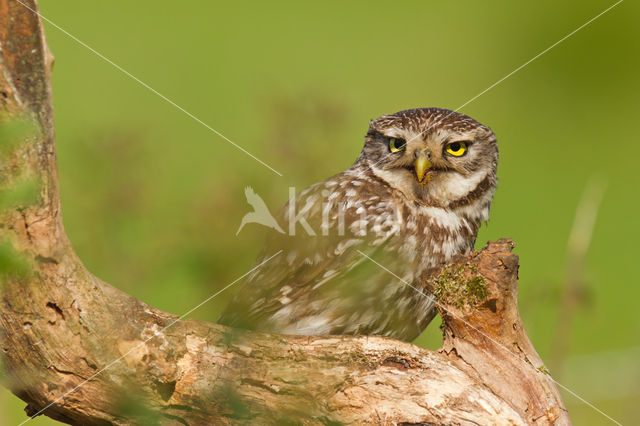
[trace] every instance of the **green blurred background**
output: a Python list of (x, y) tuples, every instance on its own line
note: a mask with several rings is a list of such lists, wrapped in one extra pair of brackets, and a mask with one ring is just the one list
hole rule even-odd
[[(56, 57), (53, 82), (61, 190), (66, 230), (87, 267), (104, 280), (158, 308), (181, 315), (250, 269), (261, 246), (265, 229), (249, 224), (235, 237), (240, 220), (248, 210), (243, 187), (252, 186), (274, 210), (287, 200), (289, 185), (300, 189), (347, 168), (359, 153), (369, 119), (405, 108), (428, 106), (456, 108), (614, 3), (610, 1), (363, 2), (281, 2), (125, 1), (95, 2), (61, 0), (41, 2), (41, 13), (282, 173), (278, 176), (51, 26), (45, 23), (49, 44)], [(557, 380), (625, 425), (637, 422), (640, 397), (640, 342), (638, 257), (638, 171), (640, 104), (640, 5), (627, 0), (461, 110), (494, 129), (500, 145), (499, 183), (489, 223), (478, 236), (478, 246), (503, 236), (515, 239), (520, 260), (520, 309), (527, 330), (542, 359), (552, 363), (553, 339), (567, 276), (567, 243), (579, 201), (589, 180), (607, 184), (584, 265), (584, 283), (567, 336), (568, 351), (562, 371), (551, 372)], [(607, 419), (568, 393), (562, 395), (575, 425), (607, 425)], [(24, 403), (0, 388), (0, 423), (8, 425), (24, 420)], [(193, 317), (214, 321), (234, 292), (233, 287), (193, 313)], [(431, 348), (439, 347), (438, 327), (435, 323), (416, 343)], [(56, 423), (42, 416), (30, 423), (35, 426)]]

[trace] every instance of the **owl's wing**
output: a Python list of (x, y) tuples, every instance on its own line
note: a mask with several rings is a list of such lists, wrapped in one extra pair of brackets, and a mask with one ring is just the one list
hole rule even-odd
[[(389, 282), (397, 278), (368, 260), (362, 253), (381, 260), (385, 265), (396, 266), (397, 249), (389, 242), (393, 234), (391, 224), (397, 219), (394, 210), (380, 202), (380, 192), (361, 184), (356, 195), (345, 196), (351, 188), (335, 188), (328, 192), (326, 183), (319, 183), (304, 191), (284, 206), (277, 215), (278, 223), (289, 224), (291, 218), (299, 218), (294, 235), (270, 232), (257, 264), (275, 256), (248, 276), (237, 295), (221, 316), (219, 323), (235, 327), (271, 332), (305, 334), (324, 334), (341, 332), (350, 320), (348, 316), (384, 308), (371, 306), (384, 298), (380, 292), (388, 288)], [(370, 229), (374, 220), (378, 220), (377, 230)], [(372, 204), (365, 203), (373, 197)], [(309, 229), (316, 235), (308, 235)], [(295, 207), (290, 211), (292, 201)]]

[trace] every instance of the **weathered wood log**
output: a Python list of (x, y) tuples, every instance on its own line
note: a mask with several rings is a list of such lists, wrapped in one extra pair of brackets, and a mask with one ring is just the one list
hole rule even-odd
[(444, 346), (438, 353), (387, 338), (367, 336), (290, 336), (259, 334), (193, 320), (181, 320), (177, 316), (154, 309), (94, 277), (81, 263), (64, 233), (60, 212), (50, 82), (52, 62), (34, 0), (0, 0), (0, 118), (3, 123), (20, 118), (34, 123), (35, 130), (0, 161), (0, 189), (9, 190), (26, 176), (39, 184), (38, 201), (15, 205), (0, 212), (0, 239), (11, 242), (20, 256), (32, 265), (31, 272), (1, 274), (0, 321), (0, 347), (5, 375), (3, 384), (28, 404), (28, 415), (43, 414), (69, 424), (273, 424), (286, 423), (319, 424), (364, 423), (389, 424), (570, 424), (557, 390), (523, 329), (517, 310), (517, 256), (511, 253), (512, 244), (504, 239), (457, 261), (424, 282), (437, 296), (445, 335)]

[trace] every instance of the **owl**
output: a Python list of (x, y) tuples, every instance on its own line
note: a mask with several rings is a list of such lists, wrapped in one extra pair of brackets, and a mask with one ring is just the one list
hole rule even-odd
[(233, 327), (283, 334), (325, 335), (329, 334), (380, 335), (408, 341), (417, 337), (435, 316), (434, 297), (422, 287), (422, 278), (458, 254), (465, 254), (473, 249), (479, 227), (487, 220), (497, 180), (498, 146), (492, 130), (467, 116), (450, 110), (435, 108), (418, 108), (385, 115), (370, 122), (363, 149), (351, 167), (292, 196), (275, 217), (282, 229), (270, 231), (256, 264), (263, 264), (247, 276), (238, 293), (220, 317), (219, 323)]

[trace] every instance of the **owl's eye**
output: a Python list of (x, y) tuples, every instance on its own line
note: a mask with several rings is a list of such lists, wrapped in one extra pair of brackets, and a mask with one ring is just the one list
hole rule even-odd
[(396, 138), (389, 138), (389, 150), (393, 153), (399, 152), (399, 151), (403, 150), (406, 146), (406, 142), (404, 139)]
[(467, 142), (461, 141), (456, 141), (458, 142), (453, 142), (446, 145), (445, 150), (447, 153), (453, 156), (458, 157), (462, 156), (467, 152), (468, 144)]

